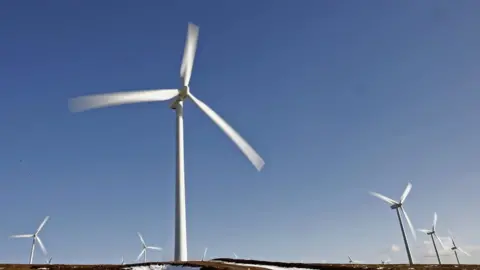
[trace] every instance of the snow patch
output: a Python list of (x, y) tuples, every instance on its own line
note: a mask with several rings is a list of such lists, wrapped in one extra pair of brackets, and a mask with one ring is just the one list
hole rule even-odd
[(200, 270), (200, 267), (193, 267), (178, 265), (171, 265), (165, 264), (167, 265), (151, 265), (141, 266), (125, 267), (121, 269), (128, 270)]
[(316, 270), (318, 269), (306, 268), (288, 267), (284, 267), (268, 265), (260, 264), (248, 264), (240, 263), (226, 262), (222, 262), (224, 263), (237, 265), (242, 266), (251, 267), (255, 267), (264, 268), (272, 270)]

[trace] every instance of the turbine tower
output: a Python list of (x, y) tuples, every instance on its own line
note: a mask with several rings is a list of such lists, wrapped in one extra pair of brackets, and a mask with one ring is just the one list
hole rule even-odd
[[(138, 231), (137, 233), (138, 235), (142, 244), (142, 250), (138, 257), (137, 256), (137, 260), (138, 262), (143, 254), (144, 256), (144, 262), (147, 262), (147, 249), (154, 250), (162, 251), (161, 250), (163, 249), (159, 247), (149, 246), (147, 246), (142, 236)], [(123, 256), (122, 258), (122, 264), (123, 262)]]
[(120, 92), (79, 97), (71, 99), (69, 103), (70, 110), (74, 112), (79, 112), (91, 109), (127, 104), (144, 102), (163, 101), (174, 99), (170, 107), (176, 111), (176, 181), (175, 226), (175, 238), (174, 261), (187, 261), (187, 238), (186, 225), (185, 192), (184, 153), (183, 105), (183, 101), (190, 100), (206, 114), (241, 150), (259, 171), (262, 169), (265, 163), (255, 150), (223, 119), (207, 105), (197, 98), (191, 93), (189, 84), (196, 50), (199, 29), (196, 25), (189, 23), (186, 43), (180, 71), (182, 85), (181, 89), (146, 90), (126, 92)]
[(438, 217), (436, 211), (434, 214), (434, 218), (432, 228), (431, 230), (425, 229), (418, 229), (418, 231), (422, 232), (430, 236), (431, 236), (431, 238), (434, 248), (438, 261), (439, 265), (441, 264), (441, 260), (439, 254), (435, 241), (434, 236), (439, 242), (443, 249), (445, 249), (445, 247), (439, 237), (437, 236), (436, 231), (436, 225)]
[(38, 235), (48, 220), (50, 216), (46, 216), (45, 218), (38, 228), (34, 234), (13, 235), (12, 234), (11, 238), (33, 238), (32, 246), (30, 254), (29, 264), (31, 264), (33, 263), (33, 259), (35, 248), (36, 243), (37, 241), (40, 246), (40, 247), (45, 255), (47, 254), (47, 253), (46, 249)]
[(452, 246), (451, 249), (454, 253), (458, 264), (460, 264), (459, 258), (458, 255), (457, 250), (463, 253), (468, 256), (472, 256), (467, 252), (465, 251), (461, 248), (457, 246), (454, 240), (454, 238), (452, 234), (449, 229), (450, 238), (452, 242)]
[(416, 240), (416, 236), (414, 228), (403, 206), (406, 198), (410, 192), (412, 187), (412, 183), (408, 183), (407, 186), (402, 195), (399, 202), (396, 201), (381, 194), (374, 192), (370, 192), (370, 194), (390, 204), (391, 209), (397, 210), (396, 211), (405, 245), (409, 262), (410, 265), (413, 265), (413, 259), (409, 248), (408, 241), (406, 236), (399, 209), (401, 209), (404, 216), (409, 226), (413, 236)]

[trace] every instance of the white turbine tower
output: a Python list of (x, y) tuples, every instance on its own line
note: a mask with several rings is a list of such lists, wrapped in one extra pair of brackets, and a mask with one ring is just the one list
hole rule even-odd
[(29, 264), (31, 264), (33, 263), (33, 259), (35, 248), (36, 242), (38, 242), (43, 253), (46, 255), (47, 253), (46, 249), (38, 235), (48, 220), (50, 216), (46, 216), (45, 218), (38, 228), (34, 234), (13, 235), (12, 234), (11, 238), (33, 238), (32, 246), (30, 254)]
[(452, 242), (452, 245), (451, 249), (454, 253), (458, 264), (460, 264), (459, 258), (458, 255), (457, 250), (468, 256), (472, 256), (467, 252), (465, 251), (461, 248), (456, 245), (453, 235), (449, 229), (450, 238)]
[(370, 194), (381, 199), (389, 204), (392, 209), (396, 210), (402, 233), (407, 253), (408, 259), (411, 266), (413, 263), (413, 259), (409, 248), (408, 241), (406, 236), (399, 209), (401, 209), (406, 220), (409, 226), (413, 236), (416, 240), (416, 236), (414, 228), (403, 206), (406, 198), (410, 192), (413, 184), (409, 183), (406, 188), (401, 197), (399, 202), (380, 194), (375, 192), (370, 192)]
[[(153, 246), (147, 246), (142, 236), (138, 231), (137, 233), (138, 235), (142, 244), (142, 250), (138, 257), (137, 256), (137, 261), (139, 261), (140, 260), (142, 255), (144, 255), (144, 262), (147, 262), (147, 249), (154, 250), (162, 251), (162, 248)], [(123, 258), (122, 256), (122, 260), (123, 262)]]
[(440, 256), (435, 242), (434, 235), (439, 242), (443, 249), (445, 249), (445, 247), (439, 237), (437, 236), (436, 231), (436, 225), (438, 217), (436, 211), (434, 214), (434, 218), (432, 228), (431, 230), (425, 229), (418, 229), (418, 231), (422, 232), (430, 236), (431, 236), (431, 238), (434, 248), (438, 261), (439, 264), (441, 264), (441, 261)]
[(176, 139), (177, 146), (176, 169), (176, 187), (175, 220), (175, 240), (174, 261), (187, 261), (187, 242), (185, 201), (184, 146), (183, 111), (183, 102), (189, 99), (207, 115), (234, 142), (253, 164), (260, 171), (264, 165), (264, 161), (258, 154), (238, 133), (207, 105), (193, 95), (190, 91), (189, 84), (196, 50), (198, 35), (198, 28), (196, 25), (189, 23), (187, 37), (180, 73), (182, 81), (182, 87), (178, 89), (148, 90), (102, 94), (74, 98), (69, 101), (70, 111), (77, 112), (98, 108), (127, 104), (145, 102), (164, 101), (176, 98), (170, 107), (176, 111), (177, 124)]

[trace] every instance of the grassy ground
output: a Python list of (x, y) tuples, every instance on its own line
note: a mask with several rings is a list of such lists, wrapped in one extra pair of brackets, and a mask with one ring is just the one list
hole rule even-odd
[[(384, 265), (362, 264), (317, 264), (274, 262), (250, 260), (230, 259), (227, 258), (223, 259), (216, 259), (212, 261), (192, 261), (184, 263), (165, 262), (159, 263), (147, 263), (124, 265), (42, 265), (8, 264), (0, 264), (0, 270), (21, 270), (34, 269), (65, 270), (69, 269), (84, 270), (91, 270), (95, 269), (102, 270), (119, 270), (123, 268), (137, 266), (145, 266), (159, 264), (165, 264), (180, 265), (194, 267), (201, 267), (202, 270), (266, 270), (260, 265), (271, 266), (275, 266), (291, 268), (305, 268), (325, 270), (351, 270), (355, 269), (370, 270), (413, 270), (431, 270), (435, 269), (440, 270), (480, 270), (480, 265), (432, 265), (418, 264), (411, 267), (407, 265), (388, 264)], [(241, 266), (229, 264), (228, 262), (232, 262), (259, 265), (259, 267)], [(223, 261), (228, 263), (223, 263)]]

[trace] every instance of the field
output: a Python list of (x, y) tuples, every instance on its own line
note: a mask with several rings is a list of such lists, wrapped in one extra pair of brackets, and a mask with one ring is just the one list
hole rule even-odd
[(442, 270), (453, 269), (458, 270), (462, 269), (469, 270), (480, 270), (480, 265), (437, 265), (417, 264), (412, 267), (404, 264), (387, 264), (383, 265), (371, 264), (318, 264), (296, 263), (274, 262), (250, 260), (232, 259), (223, 258), (209, 261), (192, 261), (184, 263), (166, 262), (146, 263), (123, 265), (58, 265), (52, 264), (53, 265), (4, 264), (0, 264), (0, 270), (21, 270), (32, 269), (45, 270), (76, 269), (80, 270), (95, 269), (109, 270), (120, 269), (143, 270), (174, 270), (172, 269), (181, 270), (181, 268), (192, 270), (283, 270), (291, 268), (293, 270), (310, 269), (333, 270), (347, 270), (351, 269), (374, 270), (420, 270), (437, 269)]

